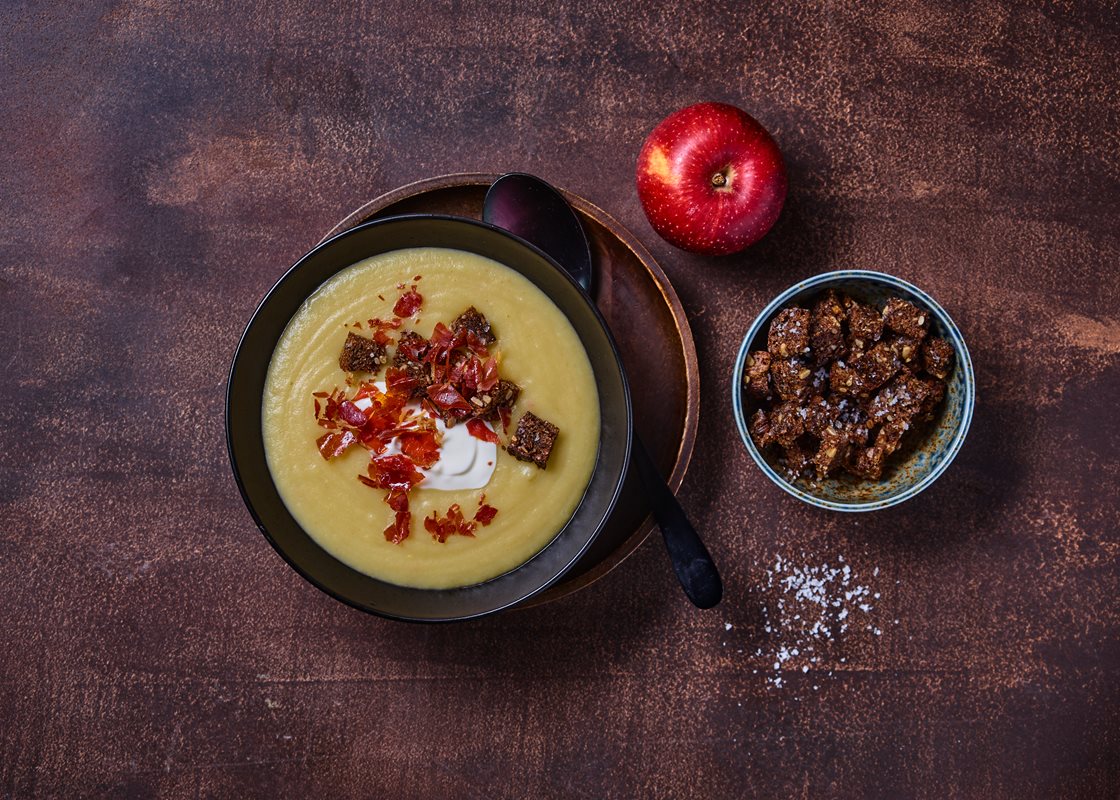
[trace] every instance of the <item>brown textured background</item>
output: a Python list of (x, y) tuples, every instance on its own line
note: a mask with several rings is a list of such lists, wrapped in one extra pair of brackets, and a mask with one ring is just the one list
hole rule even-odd
[[(0, 793), (5, 797), (998, 797), (1116, 797), (1120, 786), (1120, 515), (1117, 510), (1120, 369), (1119, 28), (1114, 4), (738, 3), (434, 4), (148, 2), (5, 3), (0, 11), (0, 366)], [(343, 215), (370, 196), (433, 173), (533, 171), (605, 207), (653, 249), (688, 309), (701, 360), (702, 404), (698, 449), (681, 494), (726, 573), (727, 599), (711, 613), (688, 607), (654, 539), (606, 580), (558, 604), (455, 627), (392, 625), (341, 606), (302, 582), (257, 534), (228, 474), (221, 415), (225, 371), (243, 324), (269, 284)], [(805, 508), (765, 481), (736, 439), (726, 385), (736, 347), (752, 316), (780, 289), (806, 275), (847, 265), (881, 268), (918, 283), (950, 309), (970, 343), (980, 385), (974, 428), (954, 467), (928, 492), (899, 509), (853, 518)], [(642, 216), (631, 177), (641, 139), (668, 112), (699, 99), (731, 100), (773, 130), (787, 157), (792, 193), (777, 229), (747, 255), (716, 261), (683, 255), (658, 240)], [(806, 674), (792, 661), (780, 688), (767, 681), (773, 644), (757, 610), (781, 597), (763, 578), (778, 555), (811, 565), (844, 557), (875, 592), (882, 636), (851, 630)]]

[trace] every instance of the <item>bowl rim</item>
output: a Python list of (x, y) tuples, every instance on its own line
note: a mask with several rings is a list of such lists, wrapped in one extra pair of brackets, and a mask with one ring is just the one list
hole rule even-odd
[[(270, 287), (248, 318), (232, 354), (226, 380), (223, 406), (226, 449), (234, 479), (243, 502), (259, 531), (272, 548), (301, 578), (320, 591), (347, 606), (384, 619), (423, 624), (447, 623), (482, 618), (515, 607), (542, 592), (563, 578), (587, 551), (601, 533), (606, 521), (613, 512), (621, 495), (630, 466), (634, 425), (631, 391), (622, 358), (608, 324), (592, 298), (555, 259), (535, 245), (505, 229), (477, 219), (449, 214), (425, 213), (408, 213), (376, 218), (347, 229), (318, 242), (294, 262)], [(335, 242), (358, 234), (366, 229), (411, 220), (448, 221), (488, 230), (512, 240), (543, 259), (574, 288), (591, 311), (605, 335), (620, 378), (625, 414), (625, 440), (620, 472), (609, 493), (609, 498), (593, 532), (556, 574), (510, 601), (482, 611), (462, 615), (414, 616), (392, 613), (371, 607), (343, 594), (311, 574), (283, 548), (268, 529), (248, 492), (235, 450), (232, 412), (234, 379), (250, 331), (264, 309), (283, 284), (315, 255)], [(566, 523), (555, 536), (526, 561), (499, 575), (464, 589), (480, 586), (514, 572), (532, 561), (554, 544), (567, 527)], [(412, 587), (402, 587), (419, 592), (457, 591)], [(586, 500), (589, 482), (569, 522)], [(596, 457), (596, 468), (602, 453), (601, 441)], [(344, 562), (338, 561), (346, 568), (365, 575)], [(338, 559), (316, 543), (328, 557)], [(390, 583), (367, 575), (371, 580)], [(302, 526), (293, 518), (294, 524), (302, 530)]]
[[(822, 273), (797, 282), (780, 293), (764, 307), (751, 323), (740, 346), (731, 375), (731, 387), (733, 414), (739, 433), (753, 461), (771, 481), (787, 493), (806, 503), (823, 509), (845, 512), (859, 512), (879, 510), (897, 505), (921, 493), (942, 475), (960, 451), (970, 426), (975, 405), (975, 380), (971, 358), (960, 330), (945, 309), (926, 292), (902, 278), (874, 270), (846, 269)], [(917, 297), (942, 323), (957, 352), (957, 363), (964, 372), (963, 408), (957, 429), (943, 457), (917, 482), (891, 497), (870, 501), (843, 503), (813, 495), (782, 477), (763, 458), (750, 436), (746, 418), (746, 410), (740, 385), (751, 343), (772, 315), (798, 295), (829, 283), (852, 279), (866, 280), (901, 288)]]

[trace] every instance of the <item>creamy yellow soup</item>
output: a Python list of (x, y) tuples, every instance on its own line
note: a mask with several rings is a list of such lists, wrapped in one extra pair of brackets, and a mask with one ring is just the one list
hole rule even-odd
[[(268, 466), (286, 506), (305, 531), (330, 554), (363, 573), (399, 585), (435, 589), (472, 585), (496, 577), (522, 564), (548, 544), (571, 517), (583, 495), (596, 462), (600, 433), (599, 406), (593, 371), (579, 337), (563, 313), (542, 291), (516, 271), (479, 255), (443, 248), (417, 248), (389, 252), (357, 263), (326, 281), (297, 311), (280, 338), (269, 364), (262, 410), (262, 421)], [(324, 432), (314, 418), (312, 393), (345, 386), (345, 374), (338, 365), (339, 353), (351, 322), (392, 318), (399, 284), (413, 284), (414, 278), (424, 302), (419, 313), (401, 326), (429, 338), (437, 321), (448, 325), (471, 304), (488, 317), (498, 341), (489, 349), (500, 354), (500, 375), (522, 386), (508, 435), (499, 431), (503, 445), (526, 410), (556, 425), (560, 431), (545, 469), (517, 460), (499, 447), (493, 474), (483, 489), (447, 491), (416, 486), (410, 493), (411, 535), (399, 545), (387, 541), (383, 532), (395, 517), (382, 492), (359, 483), (371, 455), (363, 447), (351, 447), (343, 456), (327, 461), (319, 453), (315, 441)], [(499, 509), (491, 525), (478, 528), (473, 538), (457, 535), (440, 544), (427, 532), (422, 521), (434, 511), (442, 515), (456, 502), (469, 520), (484, 491), (487, 504)]]

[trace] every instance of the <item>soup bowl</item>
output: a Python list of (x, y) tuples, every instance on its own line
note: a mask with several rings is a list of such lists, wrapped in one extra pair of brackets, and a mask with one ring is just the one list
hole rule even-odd
[[(371, 221), (322, 242), (292, 266), (268, 292), (249, 321), (234, 356), (227, 384), (226, 411), (227, 444), (234, 477), (251, 515), (268, 542), (302, 577), (331, 596), (358, 609), (392, 619), (433, 622), (469, 619), (509, 608), (554, 584), (576, 563), (604, 526), (618, 498), (629, 462), (632, 431), (632, 411), (627, 381), (616, 346), (595, 304), (558, 264), (533, 245), (501, 229), (470, 219), (436, 215), (407, 215)], [(450, 589), (423, 589), (389, 583), (357, 570), (331, 555), (300, 525), (287, 506), (268, 467), (262, 418), (262, 405), (271, 355), (292, 317), (321, 285), (340, 271), (372, 256), (417, 247), (448, 248), (487, 257), (521, 274), (545, 294), (570, 322), (587, 354), (598, 393), (601, 428), (592, 476), (572, 516), (546, 546), (518, 567), (480, 584)], [(532, 518), (518, 524), (534, 525)]]

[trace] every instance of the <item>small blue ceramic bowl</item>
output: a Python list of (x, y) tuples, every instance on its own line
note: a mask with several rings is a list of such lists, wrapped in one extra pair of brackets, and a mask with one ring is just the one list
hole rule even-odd
[[(943, 308), (926, 293), (904, 280), (879, 272), (859, 270), (843, 270), (818, 275), (795, 284), (776, 297), (753, 321), (741, 345), (732, 374), (732, 400), (735, 419), (741, 436), (751, 457), (771, 480), (790, 495), (817, 507), (840, 511), (870, 511), (896, 505), (914, 496), (932, 484), (947, 468), (961, 448), (972, 418), (975, 401), (975, 381), (969, 353), (958, 328)], [(901, 297), (932, 313), (931, 334), (947, 339), (955, 350), (954, 368), (947, 381), (947, 392), (938, 418), (919, 434), (920, 439), (891, 457), (880, 481), (863, 480), (844, 474), (821, 481), (802, 479), (792, 482), (780, 474), (775, 456), (761, 454), (748, 433), (748, 420), (756, 407), (743, 391), (743, 378), (747, 357), (751, 351), (765, 350), (770, 322), (777, 311), (790, 305), (806, 305), (816, 295), (830, 288), (847, 294), (860, 301), (882, 308), (890, 296)]]

